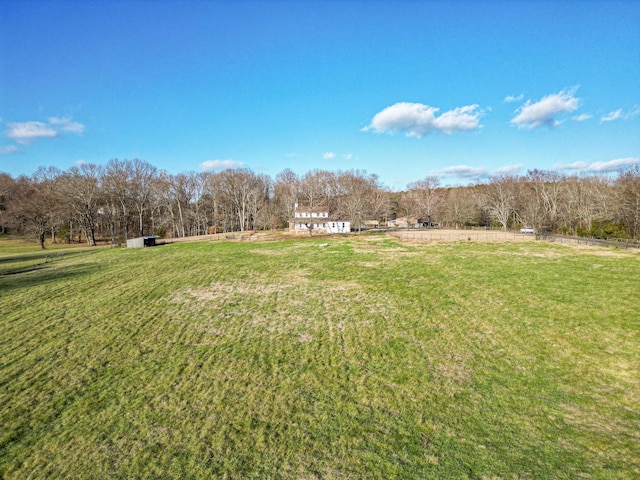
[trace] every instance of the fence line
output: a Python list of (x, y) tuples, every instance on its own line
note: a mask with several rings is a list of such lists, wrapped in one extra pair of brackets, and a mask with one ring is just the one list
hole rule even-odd
[(410, 240), (433, 241), (477, 241), (488, 242), (511, 241), (534, 241), (536, 236), (507, 231), (477, 229), (479, 230), (449, 230), (445, 231), (439, 230), (424, 230), (420, 231), (402, 230), (390, 231), (389, 233), (398, 238)]
[(636, 243), (632, 240), (624, 239), (611, 240), (599, 239), (584, 237), (579, 237), (555, 235), (544, 235), (539, 238), (547, 241), (564, 244), (584, 245), (591, 246), (603, 246), (628, 249), (632, 248), (636, 249), (640, 248), (640, 244)]

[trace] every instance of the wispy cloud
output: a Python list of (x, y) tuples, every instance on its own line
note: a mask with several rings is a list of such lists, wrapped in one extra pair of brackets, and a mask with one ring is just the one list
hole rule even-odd
[(507, 165), (500, 167), (496, 168), (491, 174), (491, 176), (510, 175), (514, 175), (520, 172), (524, 166), (523, 164), (514, 164), (512, 165)]
[(32, 121), (28, 122), (18, 122), (8, 123), (9, 130), (6, 133), (6, 137), (24, 145), (30, 144), (39, 139), (44, 138), (52, 138), (58, 136), (58, 133), (49, 125), (45, 123), (36, 121)]
[(479, 180), (488, 177), (489, 173), (487, 169), (483, 167), (473, 167), (465, 165), (459, 165), (457, 166), (453, 166), (431, 172), (430, 174), (440, 177), (447, 178), (456, 178), (468, 180)]
[(628, 120), (640, 115), (640, 107), (636, 107), (628, 112), (624, 112), (622, 108), (612, 111), (605, 115), (600, 118), (601, 122), (609, 122), (621, 119), (624, 120)]
[(72, 121), (71, 117), (64, 117), (60, 118), (56, 117), (50, 117), (48, 120), (49, 124), (54, 127), (57, 131), (62, 132), (71, 133), (79, 135), (83, 134), (85, 129), (84, 125), (77, 122)]
[(206, 171), (219, 171), (227, 169), (238, 168), (245, 166), (244, 162), (239, 161), (231, 159), (215, 159), (203, 162), (199, 165), (200, 169)]
[(403, 132), (408, 137), (414, 137), (421, 138), (434, 131), (446, 134), (480, 129), (480, 118), (483, 112), (478, 105), (470, 105), (456, 108), (445, 112), (437, 116), (438, 108), (418, 103), (400, 102), (386, 108), (375, 115), (370, 124), (362, 129), (362, 131), (372, 131), (376, 133), (386, 133)]
[(557, 126), (563, 122), (556, 118), (561, 114), (575, 111), (580, 105), (580, 99), (575, 96), (578, 87), (573, 87), (544, 97), (540, 100), (536, 102), (529, 100), (520, 108), (516, 111), (516, 115), (511, 121), (511, 123), (522, 129), (533, 129), (544, 126), (551, 128)]
[(504, 98), (503, 102), (508, 103), (520, 102), (521, 101), (524, 99), (524, 94), (521, 94), (517, 96), (508, 95), (508, 96)]
[(40, 139), (57, 137), (63, 133), (70, 133), (80, 135), (84, 132), (85, 126), (75, 121), (68, 117), (50, 117), (47, 122), (36, 121), (18, 122), (7, 122), (8, 129), (5, 136), (22, 145), (28, 145)]
[(0, 154), (4, 155), (8, 155), (16, 153), (20, 152), (19, 151), (18, 147), (14, 145), (9, 145), (0, 148)]
[(430, 172), (430, 174), (441, 178), (454, 178), (458, 179), (478, 182), (487, 178), (504, 175), (515, 175), (519, 173), (525, 165), (522, 164), (513, 164), (499, 167), (491, 171), (485, 167), (473, 167), (466, 165), (453, 166)]
[(593, 118), (593, 115), (585, 113), (578, 115), (572, 117), (572, 120), (578, 122), (582, 122), (590, 119)]
[(601, 117), (601, 121), (604, 122), (609, 122), (617, 120), (621, 118), (622, 118), (622, 109), (618, 109), (616, 110), (608, 113), (608, 114)]
[(597, 173), (600, 172), (604, 173), (617, 171), (626, 168), (631, 167), (640, 163), (640, 158), (634, 157), (627, 157), (606, 161), (601, 161), (591, 162), (579, 161), (568, 164), (558, 164), (553, 167), (554, 170), (574, 171), (591, 172)]
[(330, 151), (329, 152), (325, 152), (322, 157), (325, 160), (331, 160), (335, 159), (339, 157), (345, 160), (350, 160), (353, 158), (353, 154), (349, 153), (338, 154), (334, 152)]

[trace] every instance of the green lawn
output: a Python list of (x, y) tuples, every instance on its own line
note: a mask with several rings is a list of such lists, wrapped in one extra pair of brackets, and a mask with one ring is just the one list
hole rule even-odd
[(638, 252), (567, 247), (539, 242), (492, 244), (470, 242), (432, 245), (406, 244), (384, 236), (325, 239), (304, 237), (274, 242), (203, 242), (167, 245), (148, 249), (83, 249), (32, 269), (15, 264), (0, 271), (0, 476), (9, 479), (40, 478), (257, 478), (325, 479), (451, 478), (628, 479), (640, 477), (640, 256)]

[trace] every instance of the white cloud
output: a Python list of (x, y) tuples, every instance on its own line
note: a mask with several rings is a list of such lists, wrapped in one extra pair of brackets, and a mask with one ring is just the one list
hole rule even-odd
[(611, 172), (616, 171), (639, 164), (640, 164), (640, 158), (629, 157), (605, 161), (590, 162), (579, 161), (564, 165), (561, 164), (553, 166), (554, 170), (569, 170), (587, 172)]
[(244, 166), (244, 162), (238, 161), (231, 159), (227, 159), (221, 160), (217, 159), (215, 160), (208, 160), (200, 164), (200, 169), (206, 171), (218, 171), (222, 170), (235, 168), (239, 168)]
[(336, 156), (337, 155), (333, 152), (327, 152), (323, 154), (323, 159), (328, 160), (334, 159)]
[(560, 164), (554, 165), (553, 169), (556, 170), (584, 170), (588, 167), (589, 163), (582, 161), (577, 161), (566, 165)]
[(523, 100), (524, 96), (524, 94), (519, 94), (521, 95), (515, 96), (510, 95), (504, 98), (503, 102), (508, 103), (519, 102)]
[(61, 132), (73, 133), (80, 135), (84, 132), (85, 127), (81, 124), (73, 121), (68, 117), (59, 118), (57, 117), (50, 117), (48, 120), (49, 124)]
[(614, 111), (608, 113), (608, 114), (601, 117), (601, 122), (607, 122), (614, 121), (620, 119), (627, 120), (631, 119), (640, 114), (640, 107), (636, 107), (626, 113), (622, 109), (618, 109)]
[(488, 176), (488, 172), (486, 168), (482, 167), (473, 167), (465, 165), (460, 165), (458, 166), (453, 166), (432, 172), (432, 174), (439, 177), (458, 178), (476, 180)]
[(580, 106), (580, 99), (575, 97), (576, 87), (569, 89), (565, 89), (557, 93), (546, 96), (536, 102), (527, 101), (520, 109), (516, 110), (517, 114), (510, 122), (523, 129), (534, 129), (542, 126), (553, 127), (563, 123), (555, 118), (560, 114), (574, 111)]
[(0, 148), (0, 154), (7, 155), (13, 154), (19, 152), (19, 148), (13, 145), (9, 145)]
[(480, 119), (482, 112), (477, 104), (455, 108), (437, 116), (438, 108), (418, 103), (400, 102), (386, 108), (375, 115), (370, 124), (361, 131), (371, 131), (378, 133), (404, 132), (406, 136), (421, 138), (434, 131), (449, 134), (456, 132), (474, 130), (480, 128)]
[(57, 137), (62, 133), (70, 133), (80, 135), (84, 132), (85, 126), (75, 121), (68, 117), (59, 118), (57, 117), (50, 117), (47, 122), (34, 121), (22, 122), (7, 122), (9, 128), (5, 136), (23, 145), (27, 145), (43, 138), (52, 138)]
[(508, 175), (512, 175), (516, 174), (520, 172), (524, 165), (522, 164), (515, 164), (511, 165), (506, 165), (498, 168), (493, 171), (491, 175), (493, 176)]
[(608, 122), (616, 120), (622, 118), (622, 109), (620, 109), (613, 111), (608, 113), (608, 114), (601, 117), (601, 121), (604, 122)]
[(24, 145), (29, 144), (41, 138), (52, 138), (58, 136), (58, 133), (49, 125), (45, 123), (36, 121), (31, 121), (29, 122), (20, 122), (8, 123), (9, 129), (6, 134), (6, 137)]
[(347, 160), (351, 160), (353, 157), (354, 156), (350, 153), (346, 153), (342, 155), (343, 159)]
[(618, 171), (618, 170), (633, 166), (640, 163), (640, 158), (635, 158), (630, 157), (626, 158), (622, 158), (603, 162), (595, 162), (589, 165), (588, 171), (599, 172), (605, 172)]
[(593, 118), (593, 115), (585, 113), (575, 116), (572, 117), (572, 120), (578, 122), (582, 122), (590, 119)]
[(435, 122), (436, 128), (446, 134), (450, 134), (459, 131), (467, 131), (479, 128), (479, 120), (481, 113), (478, 105), (471, 105), (456, 108), (456, 109), (445, 112), (440, 117), (436, 118)]
[(466, 165), (451, 166), (440, 170), (430, 172), (431, 175), (443, 178), (455, 178), (474, 181), (480, 181), (492, 176), (509, 175), (514, 175), (521, 171), (524, 166), (523, 164), (514, 164), (512, 165), (507, 165), (497, 168), (491, 172), (486, 167), (473, 167)]

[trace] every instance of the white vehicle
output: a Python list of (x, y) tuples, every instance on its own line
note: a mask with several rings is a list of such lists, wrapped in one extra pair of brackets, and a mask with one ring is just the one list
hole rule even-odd
[(520, 233), (527, 234), (533, 234), (534, 232), (534, 231), (533, 227), (527, 226), (525, 226), (520, 229)]

